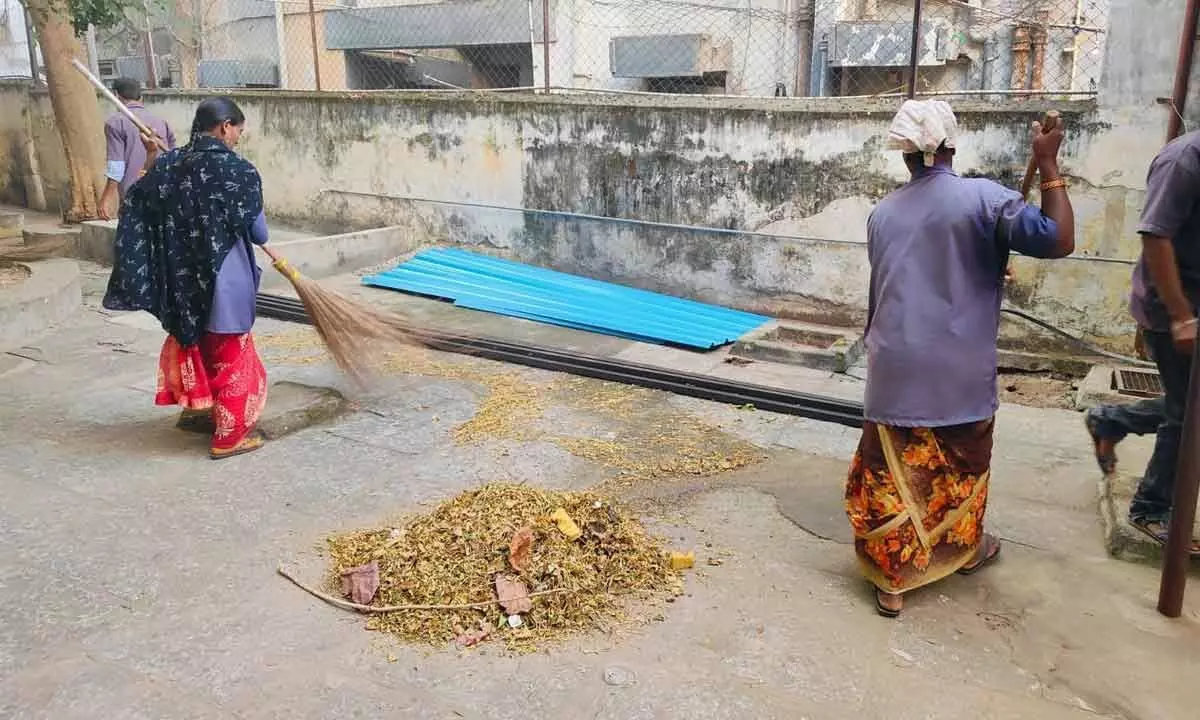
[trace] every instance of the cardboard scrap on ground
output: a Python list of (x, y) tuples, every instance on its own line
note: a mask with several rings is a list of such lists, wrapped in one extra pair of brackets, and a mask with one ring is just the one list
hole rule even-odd
[(517, 531), (510, 541), (508, 558), (511, 566), (516, 572), (523, 572), (527, 566), (531, 556), (534, 537), (532, 528), (526, 526)]
[(517, 578), (499, 573), (495, 579), (495, 585), (498, 601), (504, 611), (510, 615), (525, 613), (533, 609), (532, 601), (529, 596), (529, 592), (525, 584)]
[(367, 564), (348, 569), (341, 573), (341, 589), (344, 596), (349, 598), (352, 602), (363, 605), (369, 605), (373, 600), (380, 586), (378, 562), (374, 560)]

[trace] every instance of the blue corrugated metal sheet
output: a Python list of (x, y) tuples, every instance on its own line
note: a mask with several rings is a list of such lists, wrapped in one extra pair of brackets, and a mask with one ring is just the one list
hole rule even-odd
[(462, 307), (612, 335), (706, 349), (729, 343), (770, 320), (766, 317), (530, 266), (456, 249), (433, 249), (424, 251), (391, 270), (362, 278), (364, 284), (449, 300)]

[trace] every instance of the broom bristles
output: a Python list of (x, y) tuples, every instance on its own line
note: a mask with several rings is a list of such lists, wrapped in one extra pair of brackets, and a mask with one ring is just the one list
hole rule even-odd
[(422, 346), (426, 344), (405, 318), (397, 314), (384, 312), (355, 301), (321, 285), (315, 281), (298, 274), (289, 277), (313, 325), (338, 367), (361, 385), (366, 383), (385, 354), (397, 345)]

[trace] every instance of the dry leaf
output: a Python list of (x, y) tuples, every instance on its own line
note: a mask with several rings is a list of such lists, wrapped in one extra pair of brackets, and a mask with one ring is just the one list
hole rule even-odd
[(495, 585), (498, 601), (501, 606), (507, 614), (518, 614), (532, 611), (532, 601), (529, 597), (529, 592), (525, 584), (517, 578), (502, 574), (498, 574), (495, 578)]
[(511, 566), (516, 572), (523, 572), (527, 568), (531, 556), (534, 537), (532, 529), (528, 527), (523, 527), (514, 534), (510, 542), (508, 559)]
[(367, 564), (349, 569), (341, 573), (341, 587), (343, 595), (347, 597), (353, 602), (369, 606), (380, 586), (378, 562), (374, 560)]

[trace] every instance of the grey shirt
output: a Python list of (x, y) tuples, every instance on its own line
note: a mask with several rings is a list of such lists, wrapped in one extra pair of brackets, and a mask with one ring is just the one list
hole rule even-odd
[[(1200, 131), (1193, 131), (1177, 138), (1162, 149), (1152, 163), (1147, 176), (1146, 202), (1137, 229), (1138, 234), (1169, 238), (1173, 245), (1183, 290), (1195, 309), (1200, 303), (1200, 183)], [(1154, 286), (1143, 253), (1133, 272), (1130, 309), (1137, 322), (1146, 329), (1167, 332), (1171, 329), (1169, 315)]]
[(867, 335), (868, 375), (864, 410), (867, 421), (902, 427), (945, 427), (992, 418), (998, 406), (996, 387), (997, 340), (1004, 271), (1010, 249), (1036, 257), (1049, 257), (1057, 245), (1057, 224), (1035, 207), (1026, 204), (1018, 193), (989, 180), (960, 178), (948, 168), (939, 166), (921, 170), (911, 181), (882, 200), (868, 220), (868, 251), (871, 269)]
[[(146, 160), (146, 153), (137, 126), (120, 112), (112, 114), (106, 121), (104, 128), (106, 140), (106, 177), (118, 183), (119, 196), (122, 200), (132, 184), (138, 180)], [(136, 101), (128, 101), (127, 106), (131, 112), (164, 140), (170, 150), (175, 148), (175, 138), (168, 124), (159, 118), (149, 113), (141, 103)]]

